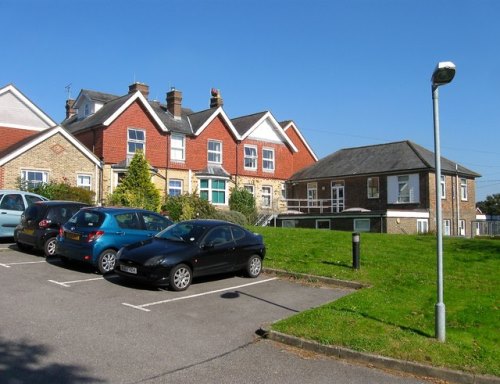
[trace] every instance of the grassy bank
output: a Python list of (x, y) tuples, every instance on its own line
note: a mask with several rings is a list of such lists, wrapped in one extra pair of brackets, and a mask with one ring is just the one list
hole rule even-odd
[(266, 267), (366, 283), (371, 286), (332, 303), (301, 313), (271, 326), (277, 331), (327, 344), (338, 345), (361, 351), (407, 360), (473, 372), (500, 376), (500, 318), (499, 314), (500, 260), (500, 241), (487, 240), (444, 238), (444, 300), (446, 307), (446, 343), (439, 343), (434, 337), (434, 306), (436, 302), (436, 241), (434, 236), (416, 236), (362, 233), (361, 238), (361, 267), (359, 271), (352, 270), (352, 234), (345, 232), (283, 228), (257, 227), (254, 231), (263, 234), (268, 250), (265, 262)]

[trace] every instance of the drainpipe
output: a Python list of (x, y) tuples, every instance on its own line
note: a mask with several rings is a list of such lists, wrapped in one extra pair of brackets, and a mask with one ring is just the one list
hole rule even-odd
[(458, 166), (459, 165), (455, 164), (456, 170), (456, 193), (457, 221), (457, 235), (460, 236), (460, 189), (458, 171)]

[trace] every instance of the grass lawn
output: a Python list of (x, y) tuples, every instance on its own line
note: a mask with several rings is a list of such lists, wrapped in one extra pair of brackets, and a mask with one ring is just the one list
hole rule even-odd
[(348, 232), (288, 228), (252, 227), (254, 231), (263, 234), (267, 249), (265, 267), (367, 283), (371, 286), (329, 304), (299, 314), (273, 324), (272, 328), (277, 331), (326, 344), (345, 346), (355, 350), (476, 373), (500, 376), (500, 318), (499, 314), (500, 264), (500, 240), (444, 238), (444, 302), (446, 306), (446, 343), (435, 340), (434, 309), (436, 301), (436, 238), (430, 235), (421, 236), (362, 233), (360, 242), (361, 268), (357, 271), (352, 269), (352, 234)]

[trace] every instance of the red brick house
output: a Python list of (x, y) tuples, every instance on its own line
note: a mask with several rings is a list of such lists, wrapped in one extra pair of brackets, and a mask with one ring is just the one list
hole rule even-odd
[[(280, 215), (277, 221), (282, 225), (345, 230), (396, 233), (421, 233), (435, 230), (436, 187), (435, 182), (434, 153), (410, 141), (404, 141), (378, 145), (342, 149), (295, 173), (286, 183), (289, 213)], [(441, 158), (442, 168), (441, 188), (443, 219), (443, 231), (445, 235), (462, 236), (470, 236), (472, 225), (476, 218), (475, 195), (475, 179), (481, 175), (445, 158)]]
[(182, 93), (174, 88), (166, 93), (166, 103), (149, 99), (149, 87), (141, 83), (133, 83), (126, 95), (118, 96), (83, 89), (75, 100), (68, 100), (66, 104), (66, 118), (61, 124), (101, 159), (104, 165), (102, 176), (102, 201), (113, 191), (122, 176), (126, 173), (128, 164), (135, 151), (142, 150), (151, 167), (152, 180), (160, 190), (171, 195), (196, 192), (220, 208), (227, 208), (230, 191), (236, 185), (245, 187), (253, 193), (261, 210), (275, 212), (283, 205), (284, 182), (294, 173), (303, 167), (315, 163), (318, 159), (292, 121), (281, 125), (269, 111), (231, 119), (227, 116), (223, 108), (223, 101), (218, 90), (212, 90), (209, 109), (195, 112), (182, 106)]

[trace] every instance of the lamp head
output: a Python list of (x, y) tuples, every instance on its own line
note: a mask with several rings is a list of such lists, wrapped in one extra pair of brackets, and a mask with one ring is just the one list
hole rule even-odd
[(455, 76), (456, 68), (455, 64), (449, 61), (447, 62), (439, 62), (436, 67), (433, 73), (431, 81), (433, 86), (438, 86), (447, 84), (451, 82)]

